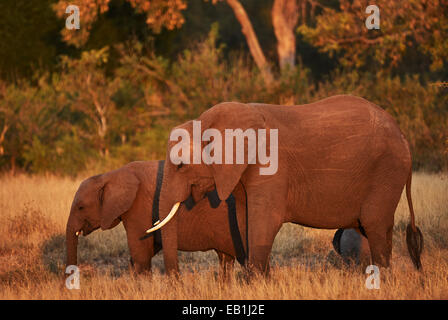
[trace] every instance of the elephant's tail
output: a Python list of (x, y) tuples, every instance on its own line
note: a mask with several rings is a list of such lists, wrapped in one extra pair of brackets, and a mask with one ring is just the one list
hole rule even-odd
[(406, 240), (409, 253), (412, 261), (417, 269), (421, 270), (422, 268), (420, 256), (423, 249), (423, 236), (419, 228), (415, 224), (415, 218), (411, 194), (412, 169), (411, 169), (406, 185), (406, 195), (410, 212), (410, 222), (407, 227), (406, 232)]

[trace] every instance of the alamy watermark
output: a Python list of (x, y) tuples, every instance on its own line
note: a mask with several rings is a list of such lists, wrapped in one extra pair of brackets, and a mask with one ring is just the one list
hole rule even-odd
[(70, 275), (66, 278), (65, 284), (67, 289), (71, 290), (76, 289), (80, 289), (80, 275), (79, 268), (75, 265), (70, 265), (66, 267), (65, 273)]
[(70, 30), (79, 29), (80, 29), (80, 20), (79, 7), (76, 5), (70, 5), (66, 7), (65, 13), (70, 14), (66, 19), (66, 28)]
[(369, 15), (365, 21), (365, 24), (366, 28), (370, 30), (375, 29), (380, 29), (380, 9), (375, 5), (370, 5), (366, 8), (365, 13), (369, 14)]
[[(370, 5), (366, 7), (365, 13), (370, 15), (365, 19), (365, 24), (366, 28), (370, 30), (375, 29), (380, 29), (380, 8), (376, 5)], [(65, 13), (70, 14), (66, 19), (66, 28), (70, 30), (80, 29), (80, 15), (79, 6), (71, 4), (66, 7)]]
[[(278, 169), (278, 129), (269, 129), (269, 138), (270, 142), (269, 147), (270, 154), (267, 156), (266, 140), (267, 142), (267, 129), (261, 129), (256, 130), (251, 128), (245, 130), (239, 129), (225, 129), (224, 134), (224, 145), (221, 131), (213, 128), (209, 128), (203, 131), (201, 136), (201, 121), (193, 121), (193, 138), (186, 129), (178, 128), (173, 130), (170, 135), (170, 141), (179, 141), (171, 148), (170, 155), (170, 160), (175, 165), (191, 163), (191, 145), (193, 150), (192, 163), (197, 164), (203, 163), (208, 164), (228, 164), (233, 164), (235, 159), (235, 164), (244, 164), (246, 160), (248, 165), (258, 163), (265, 166), (259, 169), (260, 175), (272, 175), (276, 173)], [(246, 158), (245, 143), (247, 138), (247, 160)], [(202, 142), (209, 142), (203, 149)], [(224, 158), (223, 155), (223, 145), (225, 150)], [(234, 141), (235, 143), (235, 153), (234, 150)]]
[(367, 289), (380, 289), (380, 273), (379, 268), (375, 265), (368, 265), (366, 269), (366, 274), (370, 275), (366, 279), (365, 285)]

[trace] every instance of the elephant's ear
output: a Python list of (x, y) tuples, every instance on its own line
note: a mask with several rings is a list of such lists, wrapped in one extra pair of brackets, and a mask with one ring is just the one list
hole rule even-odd
[(220, 200), (225, 201), (230, 195), (236, 186), (247, 167), (247, 164), (222, 164), (220, 165), (212, 165), (212, 169), (216, 186), (217, 192)]
[(265, 118), (256, 107), (251, 105), (231, 102), (232, 103), (223, 103), (215, 106), (203, 114), (205, 121), (202, 122), (207, 125), (202, 129), (215, 128), (220, 131), (222, 138), (222, 147), (223, 155), (222, 164), (211, 163), (210, 166), (214, 179), (219, 198), (223, 201), (227, 199), (234, 189), (248, 166), (248, 139), (244, 138), (244, 164), (236, 164), (236, 144), (234, 138), (233, 147), (232, 164), (226, 164), (226, 135), (226, 129), (235, 130), (240, 129), (244, 132), (249, 129), (253, 129), (256, 137), (255, 146), (255, 162), (256, 160), (256, 148), (258, 129), (265, 129)]
[(135, 175), (135, 174), (128, 169), (122, 168), (109, 173), (104, 185), (99, 191), (99, 198), (101, 217), (101, 228), (104, 230), (109, 229), (114, 221), (115, 220), (130, 209), (136, 197), (140, 182)]

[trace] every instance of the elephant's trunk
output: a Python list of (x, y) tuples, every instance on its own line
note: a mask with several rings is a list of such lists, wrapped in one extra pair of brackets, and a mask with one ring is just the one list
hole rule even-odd
[(178, 273), (178, 259), (177, 255), (178, 243), (178, 217), (180, 212), (176, 214), (177, 210), (181, 211), (182, 207), (178, 202), (181, 202), (188, 198), (188, 196), (191, 192), (186, 182), (182, 180), (183, 176), (178, 174), (174, 171), (174, 166), (168, 162), (172, 160), (168, 158), (165, 163), (159, 201), (159, 215), (160, 223), (155, 227), (160, 227), (162, 241), (164, 261), (166, 273), (177, 275)]
[(66, 232), (66, 236), (67, 262), (67, 266), (70, 265), (77, 265), (77, 255), (78, 237), (75, 233), (79, 230), (75, 230), (72, 226), (72, 223), (68, 222)]

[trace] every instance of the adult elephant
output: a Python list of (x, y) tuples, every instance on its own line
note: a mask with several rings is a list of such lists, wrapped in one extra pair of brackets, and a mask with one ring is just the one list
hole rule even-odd
[[(229, 164), (233, 154), (221, 164), (215, 162), (192, 160), (187, 154), (194, 154), (195, 140), (190, 144), (190, 151), (183, 155), (183, 162), (170, 161), (173, 154), (179, 151), (179, 139), (168, 142), (167, 156), (160, 200), (160, 215), (162, 222), (151, 230), (162, 228), (162, 239), (164, 247), (164, 260), (167, 271), (175, 273), (178, 269), (177, 252), (177, 234), (178, 222), (173, 205), (186, 199), (191, 195), (196, 199), (202, 198), (206, 192), (216, 188), (221, 200), (225, 200), (237, 185), (243, 185), (247, 193), (248, 219), (248, 267), (266, 273), (269, 268), (269, 256), (275, 236), (284, 222), (290, 222), (310, 227), (327, 229), (354, 228), (362, 229), (368, 239), (373, 263), (382, 266), (389, 266), (391, 254), (394, 213), (405, 184), (411, 220), (407, 230), (408, 248), (416, 268), (421, 268), (420, 256), (423, 237), (415, 224), (410, 191), (412, 174), (410, 149), (407, 142), (393, 118), (381, 108), (366, 100), (355, 96), (339, 95), (306, 105), (290, 106), (228, 102), (217, 104), (199, 116), (202, 138), (201, 147), (207, 147), (206, 140), (210, 140), (211, 132), (216, 136), (225, 136), (226, 129), (241, 129), (244, 133), (249, 129), (278, 129), (278, 145), (272, 144), (273, 136), (266, 138), (267, 153), (278, 153), (278, 167), (274, 174), (259, 174), (268, 167), (259, 161), (251, 165), (246, 159), (243, 164)], [(197, 122), (190, 121), (176, 128), (188, 133), (192, 137), (198, 134)], [(206, 129), (213, 129), (204, 136)]]
[[(153, 224), (154, 204), (158, 211), (158, 187), (163, 171), (163, 161), (137, 161), (128, 164), (118, 169), (91, 177), (82, 182), (74, 197), (66, 229), (67, 251), (67, 265), (77, 265), (77, 247), (79, 235), (86, 236), (96, 229), (110, 229), (122, 222), (126, 231), (133, 269), (138, 273), (151, 270), (151, 258), (161, 249), (161, 245), (154, 235), (145, 238), (145, 231)], [(228, 207), (226, 203), (213, 203), (206, 198), (190, 204), (190, 212), (186, 204), (181, 206), (178, 219), (179, 225), (177, 238), (179, 242), (176, 246), (181, 250), (188, 251), (205, 251), (213, 249), (217, 252), (221, 268), (221, 273), (226, 277), (233, 266), (238, 247), (235, 247), (229, 228)], [(233, 193), (235, 200), (234, 205), (237, 224), (240, 228), (241, 237), (245, 238), (245, 195), (243, 190), (237, 188)]]

